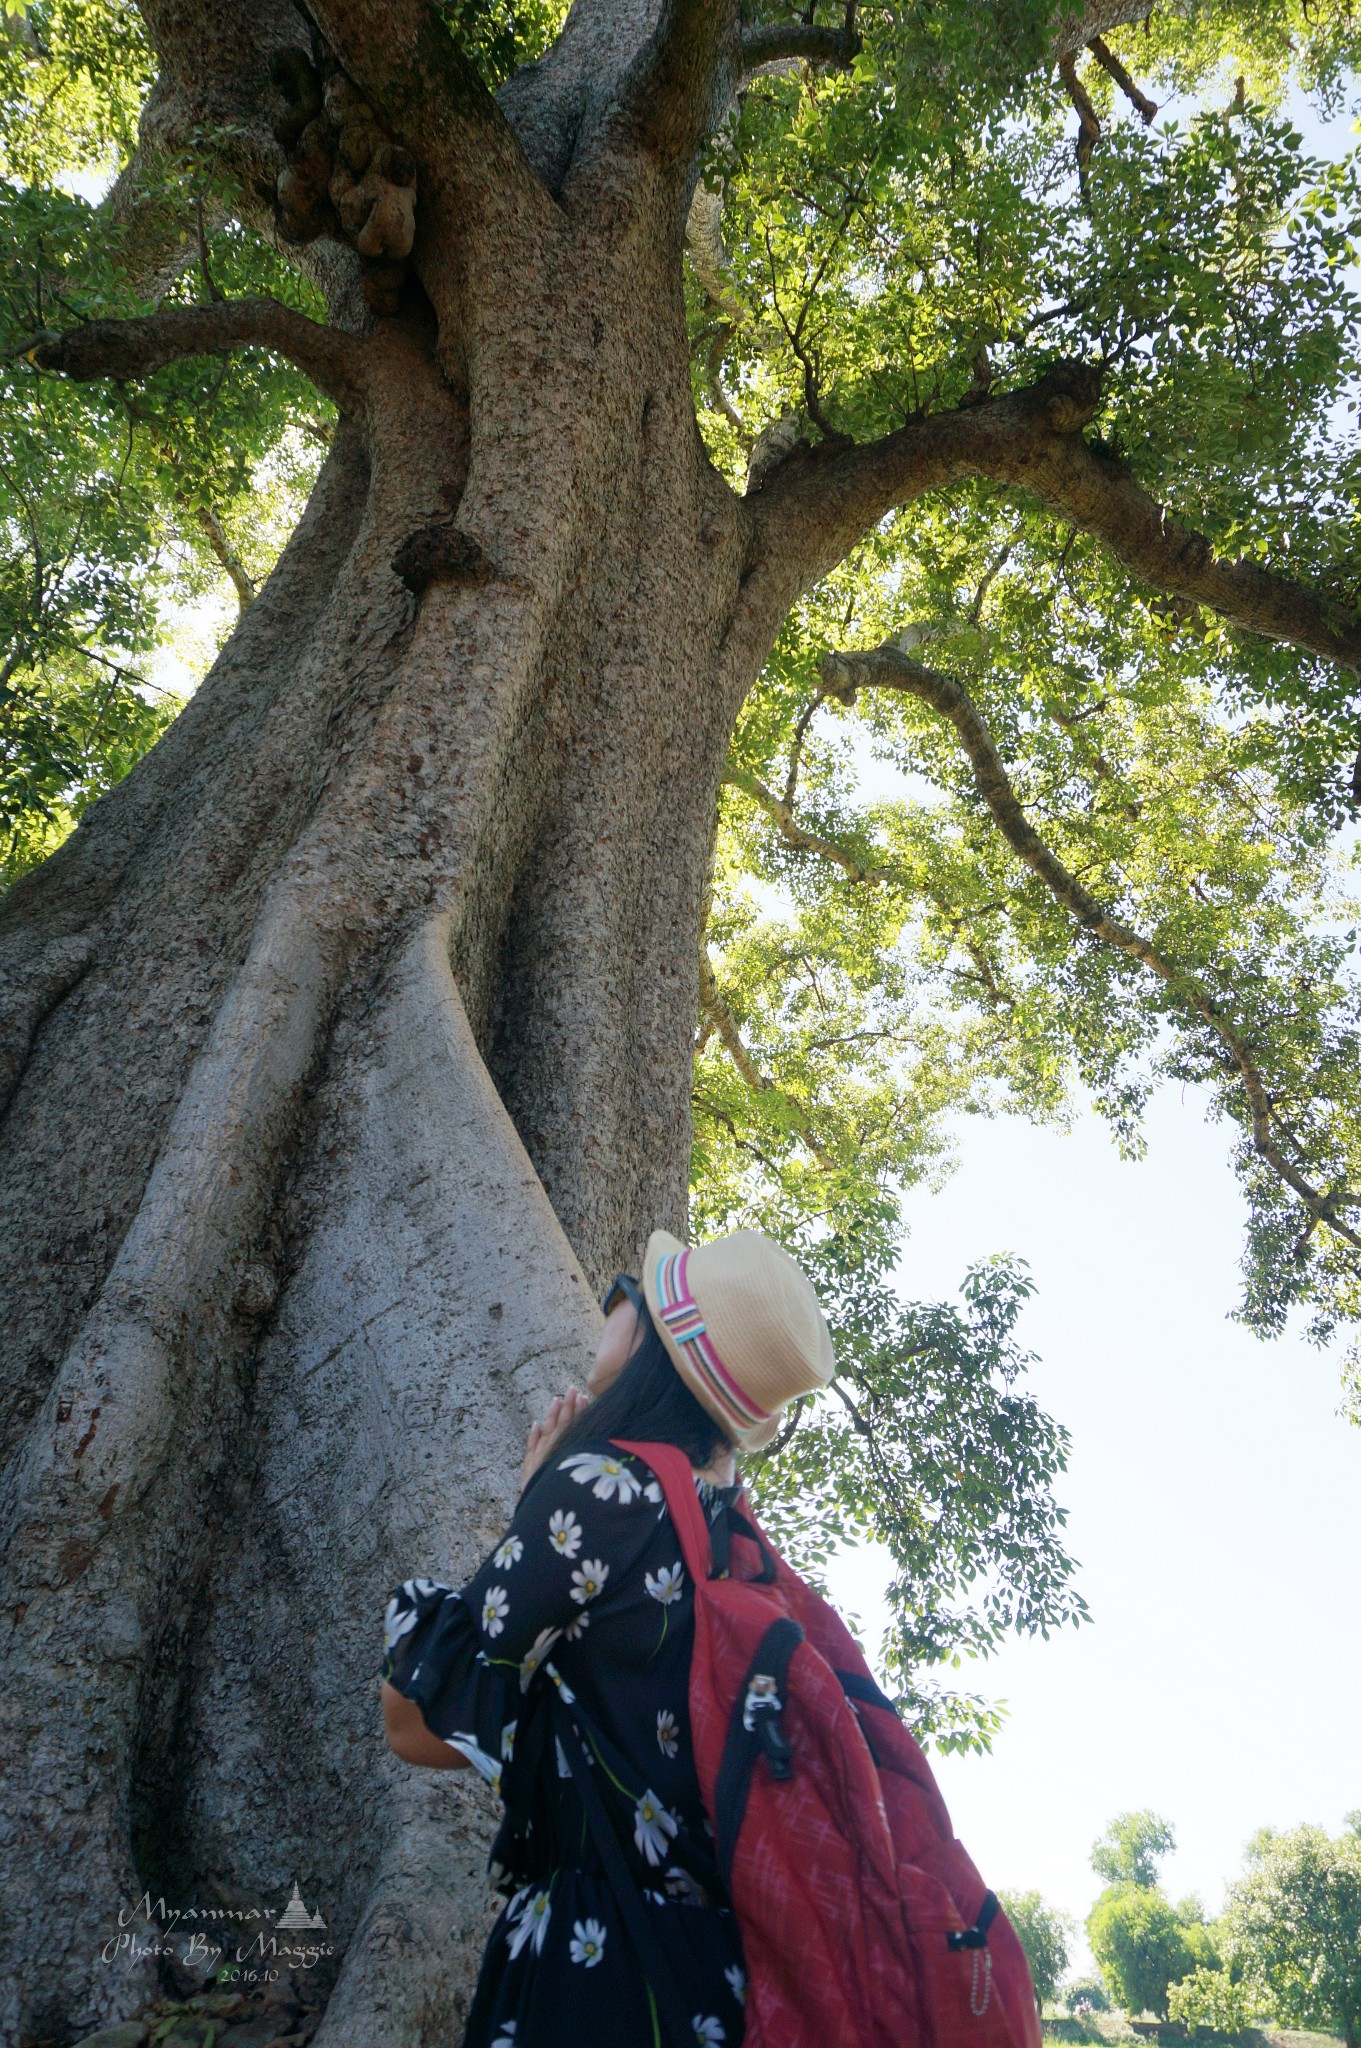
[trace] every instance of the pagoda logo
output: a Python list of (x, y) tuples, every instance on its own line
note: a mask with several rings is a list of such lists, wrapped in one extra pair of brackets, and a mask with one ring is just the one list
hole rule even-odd
[(325, 1928), (326, 1923), (319, 1910), (315, 1915), (310, 1915), (301, 1896), (299, 1884), (295, 1881), (291, 1897), (285, 1909), (275, 1924), (276, 1928), (292, 1930)]

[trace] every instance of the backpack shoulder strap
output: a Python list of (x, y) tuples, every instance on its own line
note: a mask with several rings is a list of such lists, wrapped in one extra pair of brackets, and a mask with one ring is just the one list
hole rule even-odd
[(702, 1585), (710, 1575), (712, 1559), (709, 1531), (696, 1492), (693, 1469), (683, 1451), (671, 1444), (614, 1440), (617, 1448), (637, 1456), (652, 1469), (662, 1487), (669, 1513), (677, 1531), (686, 1565), (693, 1584)]

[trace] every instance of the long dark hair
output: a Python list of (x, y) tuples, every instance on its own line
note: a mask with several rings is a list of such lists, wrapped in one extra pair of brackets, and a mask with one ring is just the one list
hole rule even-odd
[(530, 1480), (525, 1490), (560, 1456), (586, 1442), (614, 1439), (671, 1443), (685, 1452), (696, 1470), (706, 1467), (723, 1447), (734, 1449), (732, 1441), (682, 1380), (660, 1338), (645, 1302), (636, 1311), (644, 1332), (641, 1343), (613, 1383), (583, 1410)]

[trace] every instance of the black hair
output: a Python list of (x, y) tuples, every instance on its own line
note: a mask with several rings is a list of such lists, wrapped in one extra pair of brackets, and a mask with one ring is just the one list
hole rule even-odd
[(722, 1427), (704, 1408), (681, 1377), (659, 1335), (645, 1302), (636, 1311), (644, 1332), (643, 1339), (614, 1382), (586, 1406), (529, 1481), (527, 1487), (564, 1453), (585, 1443), (611, 1439), (670, 1443), (687, 1453), (693, 1468), (704, 1469), (722, 1448), (736, 1448)]

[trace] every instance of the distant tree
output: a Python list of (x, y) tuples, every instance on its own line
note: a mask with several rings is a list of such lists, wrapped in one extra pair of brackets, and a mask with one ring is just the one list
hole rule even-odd
[(1171, 1985), (1168, 1996), (1169, 2017), (1196, 2029), (1227, 2034), (1238, 2034), (1259, 2018), (1271, 2016), (1261, 2010), (1260, 2002), (1248, 1984), (1234, 1977), (1228, 1968), (1210, 1969), (1200, 1967), (1180, 1983)]
[(1046, 1904), (1037, 1889), (1023, 1892), (1000, 1891), (999, 1898), (1026, 1954), (1037, 2000), (1041, 2007), (1056, 1998), (1059, 1983), (1068, 1966), (1069, 1944), (1076, 1932), (1075, 1924), (1067, 1914)]
[(1104, 1986), (1099, 1978), (1090, 1977), (1075, 1980), (1063, 1988), (1062, 2002), (1070, 2014), (1077, 2014), (1084, 2010), (1095, 2011), (1106, 2011), (1109, 2007), (1110, 2001)]
[(1218, 1961), (1215, 1945), (1198, 1902), (1190, 1899), (1174, 1906), (1156, 1884), (1125, 1883), (1108, 1887), (1099, 1897), (1086, 1920), (1088, 1939), (1104, 1980), (1114, 1999), (1133, 2017), (1150, 2010), (1160, 2018), (1168, 2017), (1168, 1989), (1200, 1968), (1213, 1968)]
[[(1345, 1834), (1332, 1840), (1322, 1828), (1302, 1826), (1285, 1833), (1265, 1830), (1249, 1846), (1247, 1873), (1231, 1887), (1219, 1933), (1226, 1971), (1255, 2013), (1268, 2012), (1281, 2025), (1339, 2032), (1349, 2048), (1361, 2048), (1361, 1833), (1351, 1824)], [(1204, 1986), (1177, 2001), (1181, 2005), (1209, 2004), (1218, 1987)]]
[(1148, 1809), (1121, 1813), (1110, 1823), (1103, 1837), (1093, 1844), (1090, 1860), (1093, 1869), (1107, 1886), (1131, 1885), (1147, 1889), (1156, 1885), (1160, 1860), (1175, 1848), (1175, 1834), (1170, 1824)]

